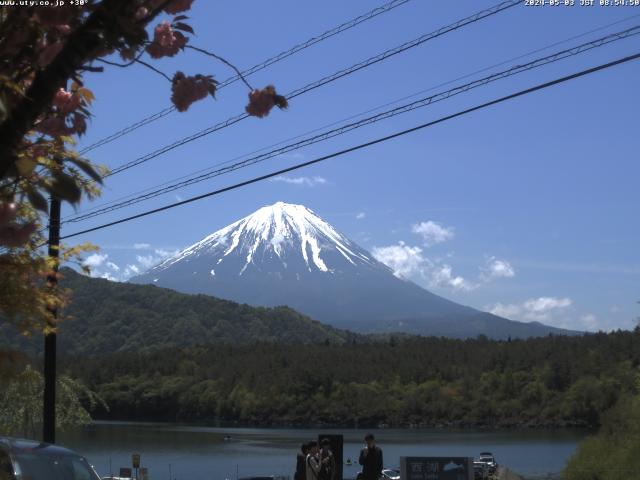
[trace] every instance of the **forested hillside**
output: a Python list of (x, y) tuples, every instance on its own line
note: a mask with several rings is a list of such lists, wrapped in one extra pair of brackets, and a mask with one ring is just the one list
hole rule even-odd
[(121, 354), (78, 359), (66, 358), (62, 368), (99, 393), (111, 407), (109, 414), (99, 413), (102, 418), (234, 422), (255, 425), (299, 425), (318, 424), (374, 426), (384, 422), (393, 425), (422, 424), (432, 426), (597, 426), (601, 414), (614, 405), (621, 395), (635, 391), (635, 380), (640, 362), (640, 328), (633, 331), (575, 337), (550, 337), (526, 340), (503, 341), (424, 338), (395, 339), (380, 344), (304, 345), (281, 346), (264, 344), (251, 347), (216, 346)]
[[(71, 291), (72, 301), (64, 312), (58, 335), (59, 351), (69, 354), (87, 355), (183, 346), (223, 344), (248, 345), (258, 342), (275, 342), (283, 344), (334, 343), (350, 342), (357, 335), (321, 324), (287, 307), (268, 308), (254, 307), (203, 295), (189, 295), (153, 286), (121, 283), (87, 277), (64, 268), (62, 285)], [(5, 322), (0, 322), (0, 343), (32, 353), (39, 353), (43, 342), (39, 336), (29, 339), (22, 337)]]

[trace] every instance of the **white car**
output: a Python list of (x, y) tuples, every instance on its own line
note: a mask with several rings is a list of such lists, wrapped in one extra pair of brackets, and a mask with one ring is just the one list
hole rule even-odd
[(400, 480), (400, 471), (393, 469), (383, 469), (382, 472), (381, 479), (384, 480)]
[(485, 464), (488, 468), (490, 474), (494, 474), (496, 472), (498, 465), (493, 454), (490, 452), (481, 452), (477, 462)]

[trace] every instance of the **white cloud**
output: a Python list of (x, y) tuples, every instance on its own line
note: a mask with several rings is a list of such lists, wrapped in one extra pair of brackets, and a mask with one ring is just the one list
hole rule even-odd
[(360, 212), (356, 214), (356, 219), (359, 220), (364, 219), (366, 217), (366, 213), (364, 212)]
[(159, 259), (159, 258), (155, 256), (150, 254), (151, 255), (138, 255), (137, 254), (136, 259), (139, 265), (141, 265), (144, 269), (148, 269), (154, 266), (158, 263)]
[(421, 248), (417, 246), (410, 246), (401, 241), (396, 245), (381, 247), (373, 247), (372, 252), (373, 257), (390, 267), (398, 278), (412, 279), (422, 283), (426, 283), (431, 287), (449, 288), (458, 291), (469, 291), (476, 287), (461, 276), (454, 275), (452, 267), (446, 264), (442, 264), (425, 257)]
[(522, 308), (518, 305), (512, 304), (507, 304), (497, 303), (488, 309), (490, 313), (499, 316), (510, 319), (516, 319), (520, 316)]
[(449, 287), (455, 290), (467, 291), (477, 288), (462, 277), (458, 275), (454, 275), (450, 265), (444, 264), (436, 268), (431, 272), (430, 281), (430, 285), (434, 287)]
[(597, 316), (591, 313), (587, 313), (589, 314), (582, 315), (580, 319), (583, 324), (585, 329), (591, 331), (597, 330), (598, 328), (598, 321)]
[(572, 306), (573, 302), (570, 298), (548, 297), (539, 297), (526, 300), (520, 304), (507, 304), (497, 303), (487, 309), (493, 314), (514, 320), (543, 322), (559, 326), (568, 327), (569, 320), (566, 316), (568, 308)]
[(108, 272), (106, 272), (101, 274), (100, 273), (99, 278), (101, 278), (106, 279), (110, 281), (118, 281), (118, 279)]
[(88, 257), (83, 261), (83, 265), (92, 268), (101, 267), (108, 258), (108, 254), (104, 254), (94, 253)]
[(176, 250), (155, 249), (154, 254), (144, 255), (137, 255), (136, 259), (139, 265), (145, 270), (149, 269), (155, 266), (165, 259), (175, 255), (180, 251)]
[(177, 249), (168, 250), (170, 249), (155, 249), (155, 254), (162, 259), (164, 259), (175, 256), (176, 255), (181, 251)]
[(419, 247), (412, 247), (401, 241), (396, 245), (381, 247), (374, 247), (371, 254), (379, 261), (391, 268), (396, 276), (404, 279), (417, 275), (422, 275), (429, 262), (422, 254), (422, 249)]
[(106, 263), (106, 265), (107, 267), (116, 272), (120, 271), (120, 267), (116, 264), (110, 261)]
[(140, 268), (133, 264), (128, 264), (124, 271), (124, 278), (128, 278), (132, 276), (137, 275), (140, 273)]
[(133, 246), (133, 248), (139, 250), (143, 249), (147, 249), (151, 248), (151, 245), (148, 243), (135, 243)]
[(305, 176), (299, 177), (277, 176), (270, 180), (276, 182), (282, 182), (295, 185), (313, 187), (319, 185), (323, 185), (327, 183), (327, 180), (323, 177), (320, 176), (308, 177)]
[(515, 271), (511, 264), (507, 261), (492, 256), (487, 258), (485, 266), (481, 270), (481, 279), (485, 281), (490, 281), (497, 278), (511, 278), (515, 276)]
[(536, 313), (543, 313), (556, 309), (561, 308), (565, 308), (571, 306), (572, 300), (568, 298), (546, 297), (541, 297), (534, 299), (530, 299), (524, 302), (524, 308), (529, 311)]
[(451, 239), (455, 236), (454, 229), (451, 227), (446, 227), (430, 220), (425, 222), (421, 222), (412, 226), (412, 232), (422, 236), (424, 245), (428, 247), (441, 243)]

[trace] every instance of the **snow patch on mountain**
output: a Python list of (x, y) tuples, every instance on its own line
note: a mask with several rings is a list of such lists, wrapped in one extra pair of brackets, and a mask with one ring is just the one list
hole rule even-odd
[(278, 203), (261, 208), (252, 214), (208, 236), (158, 265), (152, 271), (159, 272), (180, 261), (205, 255), (216, 257), (216, 265), (221, 264), (230, 255), (242, 255), (244, 260), (238, 274), (242, 275), (255, 262), (257, 257), (263, 257), (272, 253), (280, 259), (283, 268), (288, 268), (285, 258), (293, 252), (299, 254), (310, 272), (314, 269), (326, 273), (333, 273), (334, 270), (325, 257), (328, 252), (336, 252), (352, 266), (364, 263), (372, 265), (371, 259), (349, 240), (311, 210), (301, 205)]

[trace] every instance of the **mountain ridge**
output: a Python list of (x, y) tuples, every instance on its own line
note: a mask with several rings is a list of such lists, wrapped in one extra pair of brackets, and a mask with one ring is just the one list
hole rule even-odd
[[(61, 313), (57, 348), (62, 355), (88, 355), (136, 351), (140, 352), (164, 348), (218, 345), (244, 346), (260, 343), (272, 343), (285, 345), (314, 344), (339, 344), (364, 340), (361, 336), (322, 324), (287, 307), (268, 308), (245, 305), (200, 294), (190, 295), (149, 285), (137, 285), (88, 277), (69, 268), (62, 268), (60, 286), (71, 291), (71, 302)], [(35, 354), (41, 353), (42, 343), (41, 336), (23, 337), (7, 322), (0, 322), (0, 344)]]

